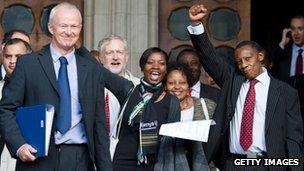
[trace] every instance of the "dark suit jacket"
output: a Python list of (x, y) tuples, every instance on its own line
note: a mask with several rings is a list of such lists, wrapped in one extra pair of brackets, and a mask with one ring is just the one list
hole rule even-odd
[[(20, 146), (26, 143), (20, 131), (15, 119), (15, 110), (19, 107), (40, 104), (51, 104), (55, 106), (55, 114), (54, 123), (56, 123), (56, 113), (59, 107), (59, 96), (54, 67), (50, 53), (49, 46), (47, 46), (40, 51), (27, 55), (19, 59), (10, 82), (5, 89), (3, 93), (3, 97), (0, 103), (0, 123), (1, 133), (4, 137), (9, 150), (12, 155), (16, 157), (16, 153)], [(82, 48), (75, 52), (78, 78), (79, 99), (83, 115), (83, 120), (88, 141), (87, 144), (91, 160), (92, 160), (98, 170), (112, 170), (112, 168), (109, 151), (109, 138), (105, 124), (104, 105), (104, 86), (111, 90), (121, 102), (125, 99), (132, 86), (132, 83), (110, 72), (98, 64), (97, 61), (90, 57), (86, 49)], [(17, 161), (17, 169), (22, 170), (55, 170), (58, 159), (54, 142), (54, 135), (55, 129), (53, 123), (52, 135), (48, 157), (36, 159), (34, 162), (25, 162)]]
[[(273, 70), (274, 76), (283, 81), (286, 82), (298, 90), (298, 94), (299, 94), (302, 119), (304, 118), (304, 74), (302, 75), (298, 75), (290, 77), (290, 73), (292, 56), (292, 43), (290, 43), (285, 46), (284, 50), (279, 46), (275, 47), (273, 51), (273, 56), (274, 66)], [(304, 119), (303, 122), (304, 124)]]
[[(302, 119), (300, 115), (299, 101), (297, 91), (288, 85), (271, 77), (267, 101), (265, 125), (267, 157), (272, 158), (303, 158), (303, 151), (302, 146), (303, 136), (303, 130)], [(216, 53), (214, 48), (210, 42), (206, 33), (199, 35), (191, 35), (192, 42), (200, 57), (201, 62), (206, 70), (215, 80), (221, 88), (221, 93), (213, 119), (215, 120), (216, 125), (211, 127), (209, 138), (206, 148), (204, 149), (209, 160), (213, 158), (223, 139), (229, 134), (229, 124), (234, 115), (237, 100), (241, 86), (246, 79), (239, 71), (231, 67), (222, 60)], [(280, 168), (276, 168), (273, 170), (286, 170), (286, 168), (281, 167)]]
[(292, 44), (290, 43), (285, 46), (284, 51), (280, 46), (276, 46), (273, 51), (272, 54), (272, 59), (274, 63), (274, 68), (272, 69), (275, 77), (285, 82), (288, 82), (290, 75), (291, 64), (292, 54)]
[(200, 96), (202, 98), (207, 98), (214, 101), (215, 102), (217, 102), (218, 98), (220, 94), (220, 90), (217, 88), (212, 87), (208, 85), (201, 83)]
[[(5, 143), (3, 136), (1, 136), (0, 139), (0, 160), (1, 162), (1, 158)], [(5, 78), (2, 78), (2, 71), (1, 66), (3, 65), (0, 65), (0, 81), (3, 79)], [(0, 91), (2, 91), (1, 89)]]

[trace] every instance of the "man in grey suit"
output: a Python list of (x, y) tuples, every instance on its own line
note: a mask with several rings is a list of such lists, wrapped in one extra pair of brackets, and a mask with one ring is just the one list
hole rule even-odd
[[(209, 160), (215, 157), (220, 157), (215, 155), (216, 151), (220, 147), (223, 154), (219, 165), (221, 169), (226, 170), (303, 170), (302, 166), (303, 152), (302, 144), (303, 138), (303, 130), (302, 119), (300, 113), (299, 99), (296, 90), (290, 86), (270, 76), (267, 71), (263, 66), (264, 55), (260, 46), (256, 43), (252, 41), (244, 41), (237, 45), (235, 49), (235, 58), (238, 68), (231, 67), (226, 63), (216, 54), (215, 49), (210, 42), (203, 26), (200, 21), (207, 15), (207, 9), (202, 5), (193, 5), (189, 11), (189, 17), (192, 24), (188, 27), (193, 45), (200, 55), (200, 60), (207, 72), (214, 78), (221, 88), (221, 93), (213, 119), (215, 120), (216, 125), (211, 127), (208, 143), (205, 149), (206, 155)], [(263, 158), (290, 159), (297, 159), (300, 166), (268, 166), (264, 165)], [(262, 159), (260, 165), (250, 166), (238, 166), (234, 165), (234, 160), (240, 159), (255, 158)]]
[[(10, 82), (5, 89), (3, 93), (3, 97), (0, 103), (0, 126), (1, 134), (3, 135), (11, 155), (17, 158), (17, 163), (16, 170), (62, 170), (66, 171), (73, 170), (112, 170), (109, 149), (109, 140), (105, 124), (104, 107), (104, 96), (103, 91), (105, 86), (113, 92), (118, 98), (122, 102), (126, 97), (130, 88), (132, 87), (132, 83), (117, 76), (99, 65), (96, 60), (89, 56), (89, 52), (83, 47), (76, 51), (74, 47), (79, 38), (82, 26), (82, 19), (81, 14), (77, 7), (69, 3), (63, 2), (53, 8), (51, 12), (48, 27), (52, 37), (51, 43), (39, 51), (22, 57), (18, 61)], [(18, 107), (23, 106), (37, 105), (38, 104), (51, 104), (55, 106), (55, 116), (52, 130), (48, 156), (39, 158), (35, 157), (36, 149), (26, 142), (19, 129), (15, 116), (15, 112)], [(114, 86), (116, 85), (126, 85), (124, 86)]]

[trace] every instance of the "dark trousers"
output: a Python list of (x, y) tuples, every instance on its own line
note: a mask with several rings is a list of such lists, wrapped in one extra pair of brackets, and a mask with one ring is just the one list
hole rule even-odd
[(16, 170), (24, 171), (28, 170), (33, 171), (33, 170), (42, 171), (40, 170), (47, 171), (90, 171), (94, 170), (94, 166), (92, 161), (90, 158), (88, 148), (86, 144), (80, 145), (56, 145), (52, 144), (50, 148), (49, 154), (48, 157), (41, 158), (37, 158), (34, 162), (23, 162), (19, 160), (17, 161)]

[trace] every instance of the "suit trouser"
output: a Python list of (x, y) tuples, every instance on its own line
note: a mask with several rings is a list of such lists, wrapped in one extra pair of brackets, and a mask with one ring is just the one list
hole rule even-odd
[(35, 162), (24, 162), (18, 161), (17, 163), (16, 170), (24, 171), (25, 170), (39, 170), (49, 171), (47, 170), (54, 171), (90, 171), (94, 170), (94, 166), (92, 161), (90, 158), (88, 148), (86, 144), (80, 145), (75, 145), (77, 144), (73, 145), (60, 145), (52, 146), (49, 152), (49, 156), (45, 158), (37, 158)]

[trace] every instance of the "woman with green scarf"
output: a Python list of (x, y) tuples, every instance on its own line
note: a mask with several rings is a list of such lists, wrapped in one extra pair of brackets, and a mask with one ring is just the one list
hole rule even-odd
[(155, 47), (145, 50), (140, 59), (139, 63), (144, 76), (143, 77), (140, 84), (136, 86), (129, 99), (126, 105), (126, 107), (123, 113), (119, 139), (114, 156), (113, 163), (114, 171), (139, 171), (143, 170), (148, 171), (153, 170), (154, 166), (157, 161), (158, 151), (161, 137), (158, 134), (160, 126), (165, 123), (176, 122), (180, 120), (180, 108), (178, 99), (169, 93), (165, 93), (162, 81), (166, 74), (168, 59), (168, 55), (162, 49)]

